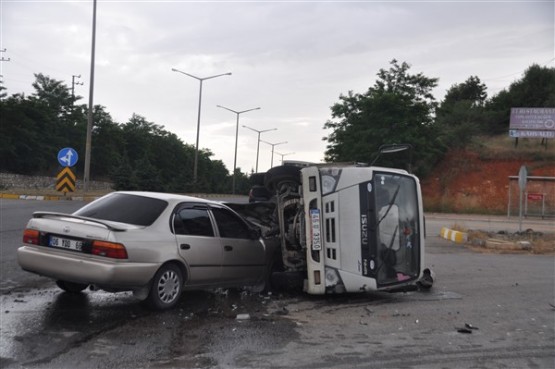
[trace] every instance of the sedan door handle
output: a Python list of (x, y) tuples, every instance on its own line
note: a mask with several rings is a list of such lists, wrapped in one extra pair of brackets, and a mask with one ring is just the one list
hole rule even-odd
[(190, 249), (190, 245), (188, 244), (180, 244), (180, 249), (185, 250), (186, 250)]
[(234, 247), (228, 245), (224, 246), (224, 250), (227, 251), (231, 251), (234, 249), (232, 248)]

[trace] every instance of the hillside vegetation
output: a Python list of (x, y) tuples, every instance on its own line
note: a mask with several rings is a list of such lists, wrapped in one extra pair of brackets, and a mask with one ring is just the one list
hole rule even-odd
[[(548, 141), (547, 146), (541, 145), (541, 139), (520, 139), (516, 148), (514, 139), (509, 138), (508, 134), (492, 137), (477, 137), (464, 148), (449, 151), (443, 159), (421, 183), (426, 211), (443, 212), (460, 212), (494, 214), (507, 214), (509, 202), (509, 192), (511, 196), (511, 214), (518, 214), (518, 201), (519, 189), (517, 180), (508, 181), (510, 176), (517, 176), (522, 165), (527, 166), (528, 176), (553, 177), (554, 180), (545, 182), (529, 180), (527, 187), (528, 193), (540, 193), (545, 195), (545, 214), (555, 216), (555, 144)], [(541, 201), (532, 200), (527, 203), (531, 214), (541, 214)]]

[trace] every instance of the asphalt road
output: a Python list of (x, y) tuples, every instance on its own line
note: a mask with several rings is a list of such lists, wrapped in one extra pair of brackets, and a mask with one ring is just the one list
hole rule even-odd
[[(427, 216), (427, 264), (436, 272), (437, 280), (431, 292), (374, 293), (317, 297), (303, 294), (281, 293), (262, 295), (236, 290), (190, 292), (185, 294), (176, 309), (161, 313), (147, 310), (128, 293), (87, 292), (79, 296), (69, 296), (58, 289), (52, 281), (21, 271), (17, 265), (15, 251), (19, 246), (24, 225), (34, 210), (42, 210), (71, 212), (83, 204), (68, 201), (54, 202), (0, 200), (0, 368), (399, 368), (555, 368), (555, 260), (553, 255), (523, 255), (474, 253), (465, 247), (437, 237), (440, 228), (464, 220), (503, 227), (513, 227), (512, 222), (496, 222), (479, 217)], [(543, 221), (531, 228), (550, 227), (552, 223)]]

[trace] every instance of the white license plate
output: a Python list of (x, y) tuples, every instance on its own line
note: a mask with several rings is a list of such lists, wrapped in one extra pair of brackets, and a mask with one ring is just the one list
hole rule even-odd
[(54, 247), (69, 249), (79, 251), (83, 250), (82, 249), (82, 241), (75, 240), (57, 237), (55, 236), (50, 236), (49, 242), (49, 246)]
[(320, 217), (320, 213), (318, 209), (311, 209), (310, 212), (311, 221), (312, 245), (312, 250), (320, 250), (322, 249), (321, 240)]

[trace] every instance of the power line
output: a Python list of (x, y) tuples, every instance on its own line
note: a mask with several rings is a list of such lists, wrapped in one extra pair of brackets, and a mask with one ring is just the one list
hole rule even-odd
[[(521, 71), (502, 76), (489, 78), (484, 79), (484, 81), (488, 81), (504, 79), (510, 77), (524, 73), (526, 70), (526, 69)], [(547, 61), (548, 62), (541, 63), (542, 66), (546, 66), (550, 63), (555, 60), (555, 58), (553, 58)]]

